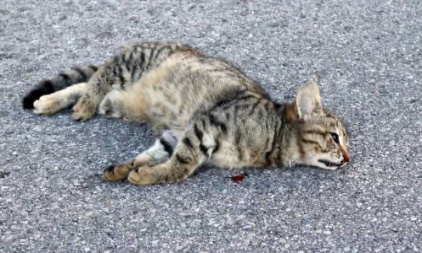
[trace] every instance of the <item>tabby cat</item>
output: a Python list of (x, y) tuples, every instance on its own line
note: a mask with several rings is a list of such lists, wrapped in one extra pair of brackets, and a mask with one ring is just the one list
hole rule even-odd
[(183, 181), (202, 164), (207, 163), (215, 166), (232, 168), (255, 167), (277, 167), (302, 165), (334, 170), (351, 161), (347, 148), (350, 139), (344, 125), (339, 118), (322, 108), (318, 86), (313, 80), (308, 82), (298, 89), (296, 100), (289, 104), (278, 104), (271, 100), (262, 87), (224, 61), (203, 55), (193, 48), (176, 43), (141, 43), (127, 46), (117, 55), (100, 66), (89, 66), (85, 68), (74, 68), (42, 82), (26, 95), (23, 100), (23, 108), (32, 109), (37, 114), (52, 114), (75, 103), (72, 118), (76, 120), (87, 120), (97, 112), (106, 116), (149, 124), (160, 136), (150, 148), (129, 161), (106, 168), (103, 175), (106, 181), (118, 181), (126, 179), (136, 185), (148, 185), (158, 183), (169, 183)]

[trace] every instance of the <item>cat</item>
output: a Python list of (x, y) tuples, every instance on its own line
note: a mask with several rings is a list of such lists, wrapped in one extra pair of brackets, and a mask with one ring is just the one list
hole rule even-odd
[(52, 114), (74, 104), (72, 118), (76, 120), (88, 120), (97, 112), (105, 116), (148, 124), (160, 136), (151, 147), (134, 158), (124, 163), (111, 166), (104, 170), (103, 176), (106, 181), (119, 181), (127, 179), (131, 184), (144, 185), (179, 182), (185, 180), (201, 165), (205, 163), (215, 166), (236, 169), (250, 167), (286, 167), (301, 165), (330, 170), (334, 170), (350, 162), (350, 156), (348, 151), (349, 137), (344, 124), (339, 118), (322, 107), (319, 90), (315, 81), (308, 81), (298, 89), (295, 101), (285, 104), (279, 104), (271, 100), (263, 88), (225, 61), (204, 55), (194, 48), (177, 43), (153, 43), (130, 44), (110, 60), (99, 66), (90, 66), (70, 69), (48, 80), (42, 81), (23, 98), (23, 108), (32, 109), (37, 114)]

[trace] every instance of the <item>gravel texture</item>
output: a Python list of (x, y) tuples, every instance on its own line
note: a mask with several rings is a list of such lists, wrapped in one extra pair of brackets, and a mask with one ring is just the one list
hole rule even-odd
[[(2, 0), (0, 6), (0, 252), (310, 252), (422, 252), (422, 216), (422, 113), (422, 1), (326, 1), (320, 0), (310, 1), (188, 1), (152, 0), (148, 1)], [(343, 117), (350, 127), (352, 163), (347, 168), (334, 172), (303, 168), (268, 170), (249, 170), (249, 177), (240, 183), (232, 183), (228, 177), (243, 172), (204, 168), (186, 182), (178, 184), (137, 187), (124, 183), (106, 183), (101, 178), (102, 169), (111, 163), (125, 161), (152, 143), (152, 133), (143, 126), (97, 117), (85, 123), (72, 122), (69, 110), (50, 117), (40, 117), (21, 109), (20, 99), (35, 83), (70, 66), (101, 62), (126, 43), (136, 41), (174, 41), (181, 41), (199, 48), (205, 53), (227, 59), (265, 87), (276, 100), (291, 100), (300, 84), (314, 75), (320, 76), (323, 104)]]

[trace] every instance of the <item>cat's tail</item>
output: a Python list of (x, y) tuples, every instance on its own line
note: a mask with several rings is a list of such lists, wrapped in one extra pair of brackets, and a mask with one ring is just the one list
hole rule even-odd
[(94, 73), (98, 70), (97, 66), (90, 65), (82, 68), (75, 67), (71, 69), (61, 73), (49, 79), (44, 80), (39, 83), (26, 95), (24, 97), (22, 101), (23, 107), (25, 109), (34, 109), (34, 102), (44, 95), (50, 94), (57, 91), (68, 87), (74, 84), (88, 81)]

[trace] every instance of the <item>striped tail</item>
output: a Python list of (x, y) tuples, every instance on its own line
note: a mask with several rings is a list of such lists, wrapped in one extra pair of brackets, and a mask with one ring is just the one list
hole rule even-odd
[(93, 74), (98, 70), (98, 67), (91, 65), (86, 67), (80, 68), (75, 67), (60, 74), (50, 79), (41, 81), (38, 85), (31, 90), (23, 99), (22, 103), (24, 109), (34, 109), (33, 103), (41, 97), (41, 96), (53, 93), (57, 91), (65, 88), (77, 83), (86, 82), (90, 79)]

